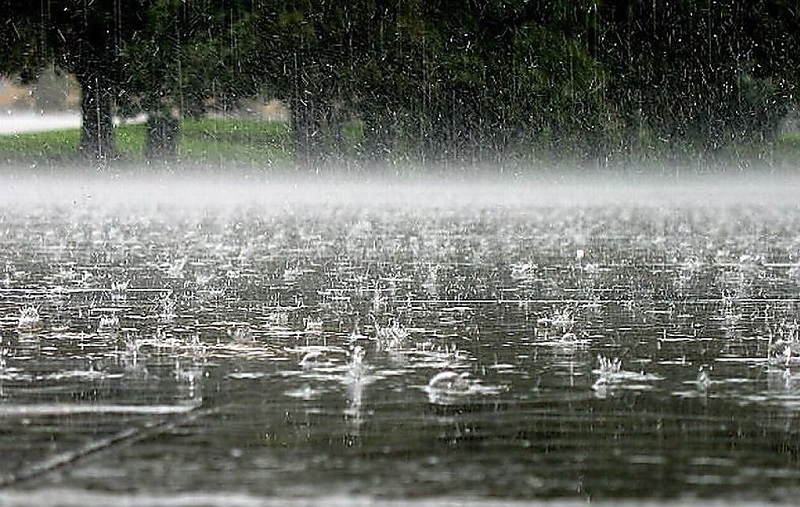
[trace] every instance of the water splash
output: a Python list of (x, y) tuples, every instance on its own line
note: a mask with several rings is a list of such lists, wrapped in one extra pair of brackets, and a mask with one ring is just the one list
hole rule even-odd
[(38, 330), (42, 328), (42, 322), (40, 317), (38, 308), (30, 305), (21, 308), (17, 323), (17, 327), (20, 331), (29, 332)]

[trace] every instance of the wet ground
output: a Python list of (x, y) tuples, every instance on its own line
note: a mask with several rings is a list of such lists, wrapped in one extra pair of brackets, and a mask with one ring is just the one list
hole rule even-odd
[(0, 483), (0, 504), (178, 504), (267, 505), (276, 502), (399, 503), (557, 501), (790, 501), (799, 491), (800, 380), (797, 318), (800, 283), (800, 211), (788, 185), (742, 181), (724, 187), (711, 181), (633, 186), (579, 182), (318, 184), (285, 182), (94, 177), (86, 179), (12, 179), (0, 210)]

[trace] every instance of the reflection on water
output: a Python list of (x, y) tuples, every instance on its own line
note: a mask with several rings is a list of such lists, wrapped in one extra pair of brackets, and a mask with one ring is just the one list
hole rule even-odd
[(504, 191), (503, 195), (416, 204), (407, 188), (363, 199), (329, 196), (317, 187), (317, 196), (298, 200), (250, 191), (238, 204), (199, 195), (200, 204), (162, 200), (90, 198), (15, 199), (0, 211), (0, 479), (17, 490), (52, 487), (125, 493), (244, 492), (256, 496), (503, 497), (507, 498), (732, 497), (787, 499), (797, 493), (800, 393), (797, 368), (800, 217), (794, 206), (751, 201), (718, 203), (560, 200)]

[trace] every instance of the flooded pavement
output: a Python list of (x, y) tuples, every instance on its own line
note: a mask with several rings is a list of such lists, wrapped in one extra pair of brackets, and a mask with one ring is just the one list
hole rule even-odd
[(239, 183), (94, 178), (87, 180), (13, 180), (0, 215), (0, 504), (270, 505), (275, 502), (365, 504), (386, 500), (400, 503), (556, 501), (789, 501), (799, 492), (800, 346), (797, 323), (800, 288), (800, 210), (786, 186), (657, 185), (638, 187), (529, 183), (336, 185), (247, 181)]

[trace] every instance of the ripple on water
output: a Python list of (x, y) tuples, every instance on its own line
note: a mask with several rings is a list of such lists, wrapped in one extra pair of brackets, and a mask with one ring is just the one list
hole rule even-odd
[[(450, 207), (434, 199), (422, 209), (374, 198), (341, 200), (336, 206), (301, 196), (302, 204), (282, 195), (274, 201), (261, 195), (245, 204), (237, 197), (205, 206), (117, 207), (102, 196), (61, 207), (3, 207), (0, 231), (0, 326), (3, 330), (0, 399), (2, 460), (7, 468), (29, 456), (4, 438), (20, 430), (37, 449), (79, 440), (90, 409), (103, 427), (123, 428), (136, 409), (155, 421), (200, 402), (218, 412), (134, 445), (114, 449), (37, 479), (35, 492), (4, 491), (3, 502), (48, 505), (41, 493), (55, 481), (81, 488), (80, 504), (187, 504), (300, 505), (308, 499), (282, 498), (281, 490), (311, 494), (310, 503), (353, 505), (376, 503), (338, 491), (396, 494), (398, 504), (434, 505), (442, 500), (469, 505), (469, 494), (502, 505), (497, 495), (526, 498), (703, 497), (726, 485), (724, 494), (771, 498), (774, 491), (799, 491), (793, 456), (800, 387), (792, 364), (767, 364), (771, 337), (790, 342), (796, 334), (796, 259), (800, 224), (796, 209), (689, 207), (613, 204), (598, 207), (542, 205), (529, 195), (514, 204)], [(472, 375), (459, 389), (430, 386), (430, 379), (442, 370)], [(29, 330), (19, 326), (21, 310), (35, 306), (43, 327)], [(19, 421), (42, 416), (41, 431), (23, 430)], [(255, 492), (223, 496), (203, 493), (203, 487)], [(367, 353), (356, 366), (350, 352), (355, 341)], [(596, 368), (597, 353), (622, 359)], [(706, 383), (698, 381), (698, 367), (713, 364)], [(100, 492), (115, 488), (142, 492), (142, 496)], [(192, 496), (154, 494), (171, 489), (193, 491)], [(49, 502), (70, 504), (69, 492)], [(106, 476), (91, 476), (91, 467), (107, 469)]]

